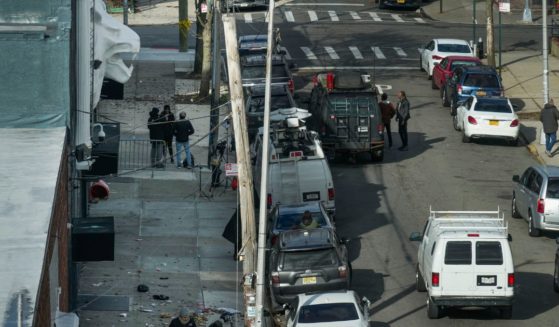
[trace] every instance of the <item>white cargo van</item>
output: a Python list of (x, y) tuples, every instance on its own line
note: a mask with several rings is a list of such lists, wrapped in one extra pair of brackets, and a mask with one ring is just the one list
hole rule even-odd
[[(268, 173), (267, 202), (269, 207), (276, 203), (289, 204), (295, 204), (313, 201), (322, 201), (325, 208), (333, 218), (335, 214), (335, 194), (333, 181), (330, 169), (316, 133), (312, 131), (307, 131), (305, 127), (294, 128), (274, 128), (270, 133), (269, 164)], [(261, 129), (252, 146), (252, 151), (254, 167), (253, 174), (254, 183), (257, 195), (260, 191), (262, 154), (262, 131)]]
[(498, 211), (431, 211), (422, 235), (417, 231), (410, 235), (410, 241), (420, 241), (416, 278), (416, 289), (421, 292), (427, 291), (427, 316), (432, 319), (438, 318), (445, 307), (499, 307), (502, 318), (511, 319), (515, 279), (513, 261), (509, 244), (510, 237), (508, 234), (503, 212)]

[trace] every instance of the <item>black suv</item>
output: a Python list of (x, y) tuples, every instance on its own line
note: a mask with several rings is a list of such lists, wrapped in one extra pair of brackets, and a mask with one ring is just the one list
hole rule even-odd
[(445, 86), (441, 88), (442, 106), (451, 107), (451, 113), (454, 114), (459, 102), (465, 100), (473, 95), (480, 97), (483, 96), (504, 96), (504, 90), (501, 82), (501, 78), (495, 68), (487, 66), (459, 66), (453, 70), (452, 78), (448, 79)]
[(315, 228), (313, 229), (301, 229), (282, 232), (279, 237), (279, 241), (272, 248), (269, 260), (269, 275), (274, 302), (281, 304), (291, 301), (296, 298), (297, 294), (320, 291), (346, 290), (350, 287), (351, 271), (346, 245), (347, 241), (340, 241), (332, 228)]

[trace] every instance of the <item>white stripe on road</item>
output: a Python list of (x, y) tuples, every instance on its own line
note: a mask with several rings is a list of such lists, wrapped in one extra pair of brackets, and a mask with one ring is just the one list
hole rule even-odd
[(415, 18), (414, 18), (417, 22), (422, 23), (426, 23), (424, 19), (422, 18), (417, 17)]
[(287, 21), (289, 22), (293, 22), (295, 21), (294, 18), (293, 13), (290, 11), (285, 11), (285, 16)]
[(379, 22), (383, 20), (378, 16), (379, 15), (375, 12), (369, 12), (369, 14), (373, 20)]
[(386, 59), (386, 58), (383, 53), (379, 47), (371, 47), (371, 48), (373, 51), (375, 55), (378, 59)]
[(284, 52), (286, 54), (284, 55), (287, 60), (291, 60), (292, 58), (286, 47), (282, 46), (280, 46), (280, 50)]
[(416, 70), (418, 67), (396, 66), (303, 66), (297, 68), (298, 72), (305, 72), (303, 71), (309, 72), (316, 71), (337, 70), (377, 70), (375, 71), (382, 70)]
[(265, 22), (268, 23), (269, 21), (269, 15), (267, 12), (265, 15)]
[(252, 23), (252, 15), (249, 13), (245, 13), (244, 16), (245, 23)]
[(407, 57), (407, 55), (403, 50), (403, 49), (399, 47), (395, 47), (393, 48), (399, 56), (403, 57)]
[(335, 11), (328, 11), (328, 13), (332, 21), (339, 21), (339, 19)]
[(352, 53), (354, 55), (355, 59), (363, 59), (363, 57), (361, 53), (357, 47), (351, 46), (350, 45), (349, 49)]
[(351, 11), (349, 12), (351, 16), (354, 20), (360, 20), (361, 18), (358, 14), (358, 13), (354, 11)]
[(362, 7), (366, 5), (363, 4), (359, 4), (339, 3), (288, 3), (284, 5), (287, 6), (358, 6)]
[(315, 11), (308, 11), (308, 16), (309, 14), (310, 21), (317, 21), (318, 19), (317, 15)]
[(324, 48), (329, 55), (331, 59), (340, 59), (339, 57), (333, 48), (334, 47), (326, 46)]
[(391, 14), (391, 16), (395, 21), (400, 22), (404, 22), (404, 20), (399, 16), (401, 15), (395, 14)]
[(317, 60), (317, 58), (315, 54), (314, 54), (310, 48), (306, 47), (301, 47), (301, 50), (304, 52), (308, 59), (313, 60)]

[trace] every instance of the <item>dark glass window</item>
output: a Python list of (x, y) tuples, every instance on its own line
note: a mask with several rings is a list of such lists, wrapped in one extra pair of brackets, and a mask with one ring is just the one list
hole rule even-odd
[(501, 244), (500, 242), (487, 242), (484, 241), (476, 243), (476, 265), (503, 265), (503, 260)]
[(500, 87), (497, 75), (493, 74), (482, 74), (472, 73), (467, 75), (462, 85), (469, 86), (479, 87), (492, 88), (498, 88)]
[(445, 260), (445, 264), (450, 265), (469, 265), (472, 261), (472, 257), (471, 242), (467, 241), (449, 241), (446, 245)]
[(475, 61), (453, 61), (451, 65), (451, 70), (459, 66), (477, 66), (481, 65), (477, 62)]
[(305, 305), (300, 308), (299, 311), (298, 323), (321, 323), (336, 322), (356, 320), (360, 319), (355, 306), (353, 303), (326, 303), (328, 304)]
[(547, 198), (551, 198), (558, 199), (559, 197), (559, 179), (555, 178), (548, 180), (547, 190), (547, 194), (546, 196)]
[(471, 53), (470, 47), (466, 45), (462, 44), (439, 44), (438, 47), (438, 51), (443, 52), (463, 53)]
[(511, 113), (512, 111), (511, 107), (509, 106), (507, 102), (502, 101), (481, 101), (476, 103), (475, 107), (475, 111), (482, 112), (508, 113)]
[(338, 264), (338, 258), (334, 248), (328, 248), (330, 249), (325, 249), (309, 251), (285, 252), (284, 251), (281, 270), (286, 271), (296, 271), (330, 266)]

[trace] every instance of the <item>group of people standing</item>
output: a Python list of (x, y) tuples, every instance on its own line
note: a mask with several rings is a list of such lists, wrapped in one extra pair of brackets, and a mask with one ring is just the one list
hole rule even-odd
[[(165, 105), (163, 111), (159, 114), (159, 108), (153, 107), (149, 114), (148, 125), (151, 147), (151, 165), (157, 168), (163, 168), (165, 159), (169, 158), (171, 163), (175, 163), (176, 158), (176, 168), (182, 168), (181, 155), (184, 151), (186, 159), (186, 168), (192, 168), (192, 156), (190, 152), (189, 140), (189, 136), (194, 133), (194, 129), (191, 123), (187, 118), (185, 112), (179, 112), (179, 120), (176, 120), (174, 114), (172, 113), (169, 105)], [(176, 154), (173, 153), (173, 136), (175, 138)]]
[(392, 147), (391, 125), (391, 121), (394, 116), (398, 124), (398, 131), (403, 145), (397, 149), (403, 151), (408, 151), (408, 141), (407, 124), (410, 117), (410, 104), (406, 96), (405, 91), (399, 91), (397, 96), (398, 100), (396, 107), (389, 101), (386, 93), (381, 94), (381, 101), (379, 104), (381, 111), (382, 119), (388, 139), (388, 148)]

